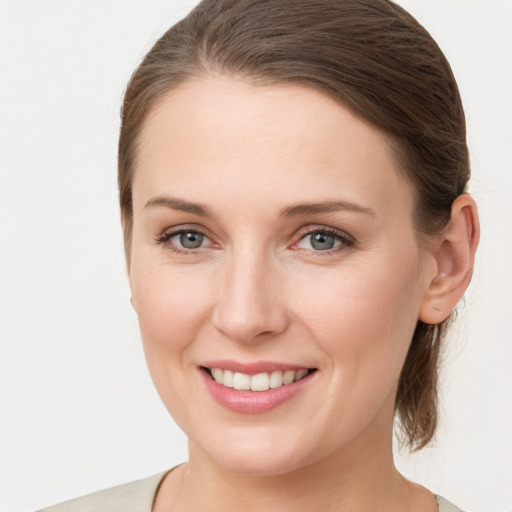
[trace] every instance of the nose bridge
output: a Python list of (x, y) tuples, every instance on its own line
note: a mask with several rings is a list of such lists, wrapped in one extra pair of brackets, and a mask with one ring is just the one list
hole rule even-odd
[(270, 254), (261, 248), (256, 248), (250, 243), (231, 251), (221, 280), (218, 299), (214, 314), (214, 325), (227, 336), (238, 341), (249, 342), (259, 339), (264, 335), (268, 336), (282, 332), (286, 327), (287, 322), (284, 304), (278, 295), (278, 269)]

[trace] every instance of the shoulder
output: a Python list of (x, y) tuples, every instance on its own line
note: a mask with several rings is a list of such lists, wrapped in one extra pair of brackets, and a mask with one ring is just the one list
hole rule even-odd
[(457, 507), (444, 498), (436, 495), (436, 500), (439, 508), (439, 512), (462, 512), (462, 510)]
[(139, 480), (107, 489), (46, 508), (38, 512), (117, 512), (121, 510), (130, 510), (130, 512), (151, 512), (153, 501), (157, 490), (161, 482), (168, 471), (166, 471), (141, 480)]

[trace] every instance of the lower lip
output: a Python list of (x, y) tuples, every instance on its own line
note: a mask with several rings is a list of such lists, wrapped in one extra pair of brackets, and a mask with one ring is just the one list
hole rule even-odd
[(300, 380), (293, 383), (276, 388), (263, 391), (235, 390), (236, 389), (226, 387), (218, 383), (205, 371), (201, 369), (201, 373), (208, 390), (216, 402), (228, 409), (237, 413), (256, 414), (263, 413), (272, 410), (293, 397), (303, 390), (308, 384), (316, 372), (311, 372)]

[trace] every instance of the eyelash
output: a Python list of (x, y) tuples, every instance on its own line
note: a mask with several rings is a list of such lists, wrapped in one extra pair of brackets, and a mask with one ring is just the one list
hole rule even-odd
[(331, 236), (341, 242), (340, 245), (330, 249), (323, 250), (303, 249), (316, 256), (325, 256), (344, 251), (353, 246), (355, 242), (352, 237), (343, 232), (331, 228), (323, 227), (319, 227), (309, 230), (300, 236), (299, 240), (292, 245), (292, 249), (299, 250), (298, 248), (293, 248), (303, 240), (315, 234)]
[[(299, 239), (291, 245), (291, 250), (299, 250), (296, 246), (304, 239), (315, 234), (319, 234), (331, 236), (341, 242), (341, 244), (331, 249), (322, 250), (304, 249), (303, 250), (319, 256), (333, 254), (347, 249), (353, 246), (355, 242), (352, 237), (343, 232), (331, 228), (319, 227), (307, 231), (300, 235)], [(182, 228), (163, 232), (155, 240), (157, 244), (162, 245), (167, 248), (178, 254), (182, 254), (187, 255), (200, 253), (203, 248), (191, 249), (181, 248), (169, 242), (175, 236), (186, 233), (196, 233), (201, 235), (211, 241), (211, 238), (201, 230), (196, 228)]]
[(174, 237), (181, 234), (190, 233), (196, 233), (201, 235), (211, 241), (211, 237), (206, 234), (201, 230), (196, 228), (186, 228), (181, 227), (181, 228), (174, 230), (166, 231), (160, 234), (156, 239), (156, 243), (170, 249), (174, 252), (178, 254), (190, 255), (191, 254), (198, 254), (203, 247), (195, 249), (191, 249), (181, 248), (169, 242)]

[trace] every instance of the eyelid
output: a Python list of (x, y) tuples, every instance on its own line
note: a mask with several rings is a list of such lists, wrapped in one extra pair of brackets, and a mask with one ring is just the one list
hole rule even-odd
[[(180, 225), (169, 227), (159, 233), (155, 238), (155, 243), (158, 245), (162, 245), (178, 253), (184, 253), (189, 254), (202, 252), (202, 250), (218, 246), (214, 239), (213, 235), (210, 234), (210, 231), (203, 227), (195, 224), (180, 224)], [(194, 232), (199, 233), (210, 241), (210, 245), (194, 249), (189, 249), (182, 247), (180, 247), (170, 243), (171, 238), (185, 232)]]
[[(310, 252), (327, 254), (345, 249), (354, 245), (355, 241), (353, 237), (344, 231), (330, 226), (322, 225), (311, 225), (300, 229), (294, 237), (294, 241), (291, 246), (292, 249), (297, 250), (301, 250), (295, 246), (302, 240), (308, 236), (310, 236), (315, 233), (324, 233), (335, 236), (337, 238), (342, 242), (340, 246), (322, 251), (316, 250), (309, 250)], [(309, 249), (301, 249), (306, 251)]]

